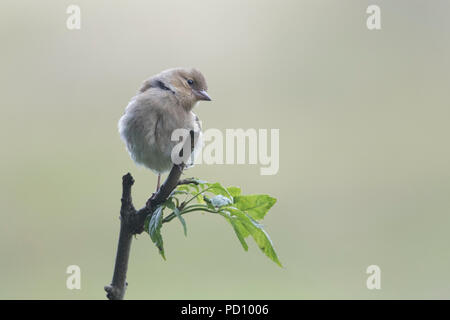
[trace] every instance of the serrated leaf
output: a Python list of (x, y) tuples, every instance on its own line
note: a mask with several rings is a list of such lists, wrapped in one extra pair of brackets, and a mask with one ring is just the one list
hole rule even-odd
[(199, 193), (200, 193), (208, 186), (204, 183), (197, 183), (199, 184), (194, 183), (190, 183), (188, 184), (184, 184), (177, 187), (173, 194), (179, 194), (183, 193), (185, 194), (189, 194), (196, 197), (198, 201), (199, 200), (201, 199)]
[(201, 194), (199, 194), (199, 196), (198, 194), (196, 198), (197, 202), (197, 203), (201, 204), (205, 204), (206, 203), (204, 199), (204, 196)]
[(183, 227), (185, 237), (186, 235), (187, 237), (187, 228), (185, 220), (181, 215), (179, 209), (175, 207), (174, 210), (174, 212), (177, 217), (180, 221)]
[[(233, 228), (237, 227), (239, 234), (235, 231), (242, 245), (242, 242), (240, 236), (245, 239), (245, 238), (250, 235), (264, 254), (281, 267), (282, 266), (277, 256), (275, 251), (271, 240), (269, 236), (263, 228), (263, 226), (253, 219), (249, 215), (242, 211), (236, 208), (227, 207), (227, 212), (231, 219), (235, 218), (237, 222), (229, 220), (232, 224)], [(245, 246), (243, 245), (243, 246), (245, 250)]]
[(192, 188), (197, 192), (195, 193), (198, 193), (200, 192), (200, 188), (199, 185), (195, 184), (194, 184), (189, 185), (193, 187)]
[(230, 198), (232, 201), (233, 199), (233, 198), (226, 188), (225, 188), (219, 183), (215, 183), (211, 184), (207, 184), (208, 188), (208, 192), (210, 192), (216, 195), (221, 195)]
[(163, 210), (163, 206), (158, 206), (154, 212), (153, 213), (149, 221), (147, 231), (149, 234), (154, 244), (155, 244), (164, 260), (166, 260), (163, 245), (163, 241), (160, 230), (162, 226)]
[(172, 210), (176, 207), (174, 201), (173, 203), (173, 198), (169, 198), (161, 205), (164, 207), (166, 207)]
[(255, 195), (241, 195), (234, 197), (234, 206), (250, 215), (253, 219), (258, 220), (263, 219), (266, 214), (270, 209), (276, 202), (276, 199), (268, 195), (260, 194)]
[(185, 220), (181, 215), (179, 210), (173, 201), (173, 198), (168, 198), (162, 205), (172, 210), (180, 221), (183, 227), (184, 233), (186, 237), (187, 235), (187, 228)]
[[(281, 267), (282, 267), (282, 265), (278, 258), (276, 253), (273, 247), (273, 244), (269, 236), (262, 226), (253, 221), (254, 228), (252, 228), (252, 231), (248, 230), (253, 238), (259, 247), (266, 255), (267, 256)], [(248, 227), (248, 225), (245, 226)]]
[[(251, 236), (264, 254), (281, 267), (281, 264), (273, 247), (271, 239), (258, 220), (262, 220), (272, 206), (276, 203), (276, 199), (265, 194), (249, 195), (242, 195), (239, 187), (232, 186), (225, 188), (219, 183), (209, 183), (198, 180), (198, 183), (192, 183), (179, 186), (173, 195), (182, 194), (189, 194), (193, 197), (183, 202), (187, 204), (196, 199), (197, 204), (189, 206), (185, 206), (182, 211), (176, 211), (177, 207), (172, 200), (164, 205), (173, 210), (182, 224), (186, 235), (186, 223), (181, 214), (196, 211), (217, 213), (223, 216), (231, 225), (236, 235), (244, 250), (248, 250), (246, 238)], [(172, 197), (177, 200), (178, 205), (178, 198)], [(214, 196), (210, 197), (211, 193)]]
[(245, 237), (249, 236), (248, 235), (248, 233), (244, 226), (239, 221), (239, 220), (233, 217), (228, 214), (221, 212), (220, 214), (226, 218), (228, 222), (232, 225), (234, 231), (244, 250), (248, 252), (248, 246), (245, 240)]
[(239, 187), (229, 186), (231, 187), (227, 187), (227, 190), (233, 198), (240, 195), (241, 193), (241, 189)]

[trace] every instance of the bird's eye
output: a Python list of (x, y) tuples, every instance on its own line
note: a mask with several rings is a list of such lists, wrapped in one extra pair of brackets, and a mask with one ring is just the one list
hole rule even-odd
[(188, 79), (187, 82), (190, 86), (191, 85), (195, 82), (191, 79)]

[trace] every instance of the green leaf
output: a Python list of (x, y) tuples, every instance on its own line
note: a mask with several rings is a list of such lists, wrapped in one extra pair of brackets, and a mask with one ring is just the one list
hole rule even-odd
[(205, 181), (194, 178), (192, 178), (188, 180), (191, 180), (192, 182), (191, 183), (180, 185), (176, 188), (176, 190), (188, 192), (188, 193), (193, 194), (200, 192), (200, 190), (202, 190), (207, 186), (207, 182)]
[(234, 197), (234, 206), (250, 215), (253, 219), (258, 220), (263, 219), (266, 214), (270, 209), (276, 202), (276, 199), (268, 195), (260, 194), (255, 195), (249, 195), (243, 196), (241, 195)]
[(167, 199), (162, 205), (164, 207), (166, 207), (172, 210), (175, 208), (175, 203), (173, 202), (173, 198), (171, 197)]
[[(203, 181), (197, 180), (196, 183), (191, 183), (179, 186), (164, 205), (174, 211), (167, 221), (171, 221), (175, 214), (182, 223), (186, 236), (186, 223), (182, 215), (187, 213), (196, 211), (216, 213), (222, 215), (231, 225), (236, 235), (244, 250), (248, 252), (248, 245), (245, 239), (251, 236), (264, 254), (280, 266), (282, 266), (273, 247), (272, 241), (263, 227), (258, 221), (263, 219), (272, 206), (276, 203), (276, 199), (268, 195), (263, 194), (249, 195), (242, 195), (239, 187), (232, 186), (225, 188), (219, 183), (210, 183)], [(184, 207), (180, 212), (176, 205), (173, 203), (174, 199), (177, 204), (182, 203)], [(189, 194), (186, 199), (182, 200), (176, 196)], [(192, 204), (193, 200), (197, 204)], [(160, 233), (156, 233), (156, 238)], [(162, 237), (161, 239), (161, 247), (162, 249)]]
[(183, 227), (185, 237), (186, 235), (187, 237), (187, 228), (185, 220), (181, 215), (179, 209), (175, 207), (174, 209), (174, 213), (175, 213), (177, 217), (180, 221)]
[[(276, 263), (281, 267), (282, 267), (282, 265), (278, 258), (276, 253), (273, 247), (273, 244), (269, 236), (262, 226), (260, 225), (255, 221), (253, 221), (253, 226), (255, 227), (249, 228), (247, 229), (259, 247), (270, 259)], [(247, 228), (250, 225), (246, 225)]]
[(197, 203), (201, 204), (205, 204), (206, 203), (202, 194), (199, 194), (199, 196), (198, 194), (196, 198), (197, 202)]
[(226, 218), (232, 226), (235, 233), (242, 246), (245, 251), (248, 251), (248, 246), (245, 240), (245, 239), (249, 234), (245, 227), (242, 224), (239, 220), (234, 217), (230, 216), (229, 212), (223, 213), (225, 212), (219, 212), (222, 216)]
[(168, 198), (163, 204), (163, 206), (165, 206), (173, 211), (182, 224), (185, 236), (187, 236), (187, 228), (185, 220), (181, 215), (179, 210), (173, 201), (173, 198)]
[(213, 184), (207, 183), (208, 189), (207, 191), (212, 193), (216, 195), (221, 195), (229, 198), (232, 200), (233, 198), (227, 189), (223, 187), (220, 183), (215, 183)]
[(181, 194), (192, 195), (197, 202), (200, 203), (204, 203), (203, 196), (203, 192), (206, 187), (207, 187), (206, 182), (205, 182), (198, 180), (193, 180), (198, 182), (198, 184), (194, 183), (191, 183), (178, 186), (176, 190), (172, 193), (173, 196)]
[(158, 207), (153, 213), (149, 221), (147, 230), (153, 242), (157, 247), (160, 253), (164, 260), (166, 260), (164, 252), (163, 243), (163, 241), (160, 230), (162, 226), (163, 210), (163, 206), (158, 206)]
[(241, 189), (238, 187), (231, 186), (227, 188), (227, 190), (229, 193), (233, 198), (240, 195), (241, 193)]
[(200, 192), (200, 188), (199, 185), (195, 184), (190, 184), (190, 185), (194, 190), (195, 188), (196, 193), (199, 193)]
[[(222, 211), (227, 215), (229, 215), (230, 219), (227, 219), (232, 225), (239, 239), (245, 250), (247, 245), (242, 243), (242, 239), (240, 238), (245, 238), (250, 235), (254, 240), (260, 249), (273, 261), (282, 267), (280, 262), (273, 247), (272, 241), (269, 236), (263, 228), (264, 227), (247, 214), (236, 208), (228, 207), (225, 209), (228, 211)], [(234, 218), (235, 220), (230, 220)]]

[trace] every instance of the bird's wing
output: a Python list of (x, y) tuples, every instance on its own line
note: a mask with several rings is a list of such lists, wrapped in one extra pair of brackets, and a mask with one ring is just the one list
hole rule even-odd
[(151, 88), (155, 88), (160, 89), (166, 91), (170, 91), (171, 93), (175, 93), (168, 83), (164, 82), (164, 80), (157, 76), (151, 78), (144, 81), (140, 89), (139, 88), (139, 93), (142, 93), (146, 91)]

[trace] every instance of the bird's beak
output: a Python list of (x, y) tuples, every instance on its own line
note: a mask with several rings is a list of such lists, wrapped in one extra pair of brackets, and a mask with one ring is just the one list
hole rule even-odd
[(194, 90), (196, 96), (198, 100), (210, 101), (212, 100), (210, 96), (209, 96), (205, 90)]

